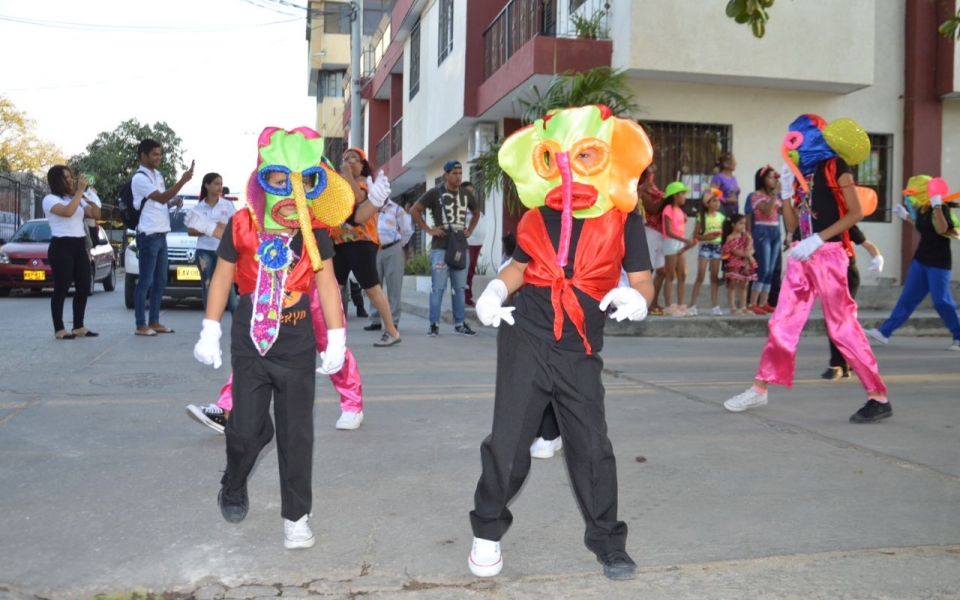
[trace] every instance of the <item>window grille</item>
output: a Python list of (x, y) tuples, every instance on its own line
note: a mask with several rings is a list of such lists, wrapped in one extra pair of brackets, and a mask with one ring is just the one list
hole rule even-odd
[(420, 56), (421, 52), (420, 31), (420, 22), (418, 21), (413, 28), (410, 39), (410, 55), (409, 78), (409, 99), (412, 100), (416, 95), (419, 89), (420, 73)]
[(452, 52), (453, 46), (453, 28), (454, 24), (453, 17), (453, 0), (440, 0), (439, 33), (438, 65), (442, 63), (447, 56)]
[(867, 159), (855, 166), (851, 167), (857, 185), (873, 189), (877, 194), (877, 208), (872, 214), (864, 218), (864, 222), (891, 222), (892, 194), (892, 188), (891, 179), (893, 170), (892, 166), (893, 150), (893, 136), (885, 134), (868, 134), (871, 144), (871, 152)]

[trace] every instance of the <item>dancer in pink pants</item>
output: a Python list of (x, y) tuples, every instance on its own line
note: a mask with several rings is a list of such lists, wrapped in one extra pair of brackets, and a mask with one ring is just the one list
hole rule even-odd
[(802, 239), (792, 245), (777, 307), (769, 323), (769, 333), (752, 386), (744, 392), (724, 402), (724, 407), (735, 413), (767, 404), (769, 383), (792, 387), (797, 343), (815, 300), (820, 299), (829, 336), (861, 381), (867, 394), (867, 403), (848, 420), (853, 423), (872, 423), (891, 416), (892, 412), (873, 352), (857, 320), (857, 307), (848, 290), (847, 274), (852, 248), (848, 231), (865, 215), (847, 162), (855, 164), (870, 154), (870, 144), (866, 134), (853, 120), (840, 119), (828, 125), (817, 115), (803, 115), (792, 123), (782, 150), (787, 163), (781, 174), (782, 198), (786, 200), (783, 213), (786, 229), (791, 232), (799, 228)]
[[(342, 414), (336, 425), (337, 429), (350, 430), (359, 428), (363, 418), (362, 381), (356, 362), (351, 350), (347, 348), (343, 368), (329, 378), (340, 395), (340, 402)], [(232, 384), (233, 378), (232, 372), (226, 384), (222, 387), (218, 403), (203, 407), (190, 404), (186, 407), (187, 414), (202, 424), (220, 433), (224, 433), (226, 421), (232, 408)], [(319, 303), (319, 298), (314, 290), (311, 295), (311, 308), (318, 353), (323, 352), (327, 345), (327, 327)]]

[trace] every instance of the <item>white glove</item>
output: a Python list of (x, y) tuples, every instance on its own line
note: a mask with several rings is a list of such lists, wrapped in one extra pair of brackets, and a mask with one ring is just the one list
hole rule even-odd
[(899, 204), (894, 206), (893, 213), (898, 217), (906, 221), (909, 218), (910, 214), (907, 208), (903, 204)]
[(208, 236), (212, 236), (216, 228), (217, 223), (196, 211), (191, 211), (185, 217), (184, 222), (187, 227), (203, 233)]
[(381, 169), (377, 174), (376, 180), (368, 176), (366, 180), (368, 186), (367, 195), (367, 199), (377, 207), (382, 207), (386, 201), (390, 196), (391, 190), (388, 178)]
[(617, 287), (607, 293), (601, 301), (599, 307), (601, 311), (606, 311), (608, 307), (611, 303), (618, 309), (610, 316), (620, 322), (627, 318), (632, 321), (641, 321), (648, 315), (648, 306), (644, 297), (636, 290), (631, 287)]
[(878, 255), (872, 258), (870, 266), (869, 271), (879, 274), (882, 272), (884, 265), (884, 260), (883, 256), (878, 254)]
[(478, 319), (486, 326), (499, 327), (501, 319), (511, 325), (515, 323), (511, 314), (515, 307), (502, 307), (508, 296), (506, 284), (502, 280), (494, 278), (488, 285), (475, 303), (475, 308)]
[(780, 168), (780, 181), (781, 189), (780, 196), (782, 200), (786, 201), (791, 199), (794, 194), (794, 188), (795, 176), (793, 171), (785, 161)]
[(815, 234), (810, 237), (802, 240), (791, 249), (789, 257), (802, 262), (808, 260), (816, 250), (820, 248), (824, 243), (819, 234)]
[(942, 204), (942, 200), (941, 196), (937, 195), (930, 197), (930, 203), (931, 207), (935, 208), (941, 206)]
[(320, 353), (321, 362), (321, 366), (316, 369), (317, 373), (327, 375), (331, 375), (340, 371), (344, 364), (346, 349), (346, 339), (345, 328), (338, 328), (327, 330), (327, 345), (325, 351)]
[(220, 339), (222, 334), (220, 322), (205, 318), (202, 322), (202, 329), (200, 333), (200, 337), (194, 348), (194, 356), (197, 360), (206, 365), (213, 365), (215, 369), (220, 367), (222, 363), (222, 354), (220, 344)]

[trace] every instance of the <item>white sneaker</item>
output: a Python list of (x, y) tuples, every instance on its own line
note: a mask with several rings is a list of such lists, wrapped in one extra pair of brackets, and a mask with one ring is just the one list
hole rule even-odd
[(562, 449), (562, 440), (559, 436), (555, 439), (549, 441), (539, 436), (532, 445), (530, 449), (531, 457), (541, 459), (548, 459), (554, 456), (556, 452)]
[(698, 316), (698, 310), (696, 306), (691, 306), (687, 309), (688, 315), (689, 316)]
[(866, 335), (871, 338), (883, 345), (887, 345), (889, 341), (889, 338), (883, 335), (879, 330), (874, 328), (865, 331)]
[(315, 537), (310, 528), (308, 523), (309, 515), (304, 515), (296, 522), (284, 519), (284, 546), (288, 549), (303, 549), (313, 547), (315, 543)]
[(501, 572), (503, 564), (502, 556), (499, 541), (494, 541), (486, 540), (474, 537), (473, 546), (468, 559), (469, 570), (477, 577), (490, 577), (495, 576)]
[(720, 306), (714, 306), (711, 310), (711, 314), (714, 316), (722, 316), (723, 312)]
[(351, 412), (343, 411), (336, 424), (336, 429), (341, 430), (354, 430), (359, 428), (363, 420), (363, 412), (361, 411), (357, 413)]
[(952, 344), (947, 348), (947, 350), (960, 352), (960, 340), (953, 340)]
[(768, 394), (765, 392), (761, 394), (757, 393), (752, 386), (744, 392), (725, 401), (723, 405), (727, 410), (734, 412), (742, 412), (750, 408), (762, 406), (768, 404)]

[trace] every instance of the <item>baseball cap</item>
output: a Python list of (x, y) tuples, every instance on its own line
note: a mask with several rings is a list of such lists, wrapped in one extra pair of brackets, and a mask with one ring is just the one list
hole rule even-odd
[(454, 168), (459, 167), (463, 168), (460, 162), (456, 160), (450, 160), (445, 163), (443, 168), (445, 173), (449, 172)]
[(664, 192), (664, 199), (681, 192), (691, 192), (692, 190), (679, 181), (675, 181), (668, 184)]

